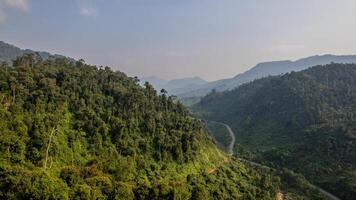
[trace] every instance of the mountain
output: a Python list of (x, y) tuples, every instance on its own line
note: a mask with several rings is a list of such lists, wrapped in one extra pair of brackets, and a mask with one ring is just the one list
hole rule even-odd
[(198, 88), (204, 84), (208, 83), (207, 82), (199, 77), (194, 77), (178, 79), (174, 79), (169, 81), (152, 76), (150, 77), (145, 77), (141, 79), (141, 83), (142, 85), (146, 82), (148, 82), (153, 85), (156, 90), (159, 90), (164, 89), (171, 95), (178, 95), (182, 93), (184, 93), (193, 88)]
[(162, 89), (164, 85), (168, 83), (170, 81), (168, 81), (164, 79), (158, 78), (160, 77), (151, 76), (149, 77), (144, 77), (140, 79), (140, 84), (143, 86), (145, 82), (149, 82), (156, 90), (158, 90)]
[[(263, 163), (279, 168), (287, 168), (303, 174), (306, 178), (343, 199), (350, 200), (356, 196), (356, 127), (355, 119), (356, 113), (356, 64), (330, 64), (323, 66), (316, 66), (299, 72), (295, 72), (260, 79), (242, 85), (234, 90), (222, 92), (213, 92), (202, 99), (194, 108), (199, 113), (206, 119), (222, 122), (229, 124), (235, 132), (237, 141), (240, 145), (235, 146), (235, 152)], [(308, 59), (303, 61), (310, 63)]]
[(294, 71), (300, 71), (312, 66), (329, 64), (333, 62), (336, 63), (356, 63), (356, 55), (345, 56), (327, 55), (323, 55), (321, 56), (314, 56), (293, 61), (285, 60), (287, 61), (282, 61), (266, 62), (257, 64), (256, 66), (245, 72), (237, 75), (235, 77), (228, 79), (224, 79), (204, 84), (197, 87), (181, 89), (181, 91), (186, 91), (182, 93), (175, 94), (182, 98), (200, 97), (204, 96), (213, 90), (220, 91), (230, 90), (235, 88), (244, 83), (252, 81), (256, 79), (273, 75), (278, 75)]
[[(40, 56), (41, 58), (47, 60), (45, 59), (55, 58), (53, 59), (60, 58), (66, 58), (65, 56), (55, 54), (53, 55), (47, 52), (39, 51), (35, 51), (28, 49), (21, 49), (17, 47), (7, 43), (0, 41), (0, 62), (6, 62), (10, 63), (18, 57), (21, 56), (25, 54), (36, 54)], [(71, 58), (68, 58), (70, 60), (74, 62), (75, 60)]]
[[(74, 63), (65, 58), (44, 60), (32, 55), (27, 55), (15, 59), (13, 67), (4, 62), (0, 64), (0, 155), (0, 199), (263, 199), (270, 200), (275, 199), (280, 187), (280, 179), (269, 171), (254, 168), (222, 153), (208, 134), (203, 123), (191, 116), (189, 111), (181, 104), (165, 94), (158, 95), (151, 85), (139, 86), (137, 79), (128, 77), (120, 72), (115, 72), (108, 68), (99, 68), (79, 61)], [(308, 189), (312, 195), (316, 192)]]

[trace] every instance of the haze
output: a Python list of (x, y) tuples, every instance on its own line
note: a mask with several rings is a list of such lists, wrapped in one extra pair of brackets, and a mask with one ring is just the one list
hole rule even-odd
[(51, 52), (84, 59), (88, 64), (107, 65), (133, 76), (156, 76), (167, 79), (196, 76), (209, 80), (214, 80), (233, 76), (244, 71), (262, 61), (293, 59), (319, 54), (356, 54), (356, 22), (356, 0), (337, 1), (333, 0), (300, 0), (296, 1), (286, 0), (184, 0), (104, 0), (81, 1), (69, 0), (0, 0), (0, 39), (20, 47)]

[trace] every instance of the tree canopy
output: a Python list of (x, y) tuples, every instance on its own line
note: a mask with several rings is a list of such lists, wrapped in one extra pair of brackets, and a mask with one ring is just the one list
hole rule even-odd
[[(116, 72), (107, 67), (98, 67), (85, 64), (83, 60), (75, 62), (64, 58), (43, 60), (38, 56), (27, 54), (13, 61), (14, 67), (4, 62), (0, 66), (0, 199), (232, 199), (274, 199), (279, 187), (278, 179), (270, 174), (251, 168), (240, 162), (227, 159), (218, 149), (206, 131), (203, 122), (192, 117), (186, 108), (163, 91), (159, 95), (148, 82), (143, 87), (139, 86), (137, 78), (131, 78), (120, 72)], [(210, 174), (209, 169), (213, 169), (217, 171)]]

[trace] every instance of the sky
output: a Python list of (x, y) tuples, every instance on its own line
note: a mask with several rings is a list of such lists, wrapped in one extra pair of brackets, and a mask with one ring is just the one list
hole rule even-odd
[(167, 0), (0, 0), (0, 40), (13, 44), (20, 47), (60, 54), (78, 59), (83, 58), (87, 63), (112, 67), (113, 69), (122, 71), (131, 76), (156, 76), (167, 79), (198, 76), (208, 80), (214, 80), (231, 77), (248, 69), (260, 62), (278, 60), (295, 60), (299, 58), (315, 55), (329, 54), (344, 55), (356, 54), (356, 0)]

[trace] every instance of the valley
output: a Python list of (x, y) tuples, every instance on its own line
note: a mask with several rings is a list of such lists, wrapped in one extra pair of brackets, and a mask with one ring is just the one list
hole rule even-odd
[(243, 200), (356, 200), (356, 27), (354, 21), (356, 17), (356, 0), (303, 0), (293, 1), (271, 0), (222, 0), (66, 0), (62, 1), (34, 0), (0, 0), (0, 200)]
[[(77, 195), (101, 196), (114, 195), (115, 187), (120, 187), (119, 191), (125, 191), (124, 198), (156, 198), (160, 196), (199, 199), (200, 193), (205, 193), (205, 198), (214, 194), (226, 195), (226, 192), (217, 192), (221, 185), (202, 184), (211, 178), (232, 183), (226, 189), (243, 182), (251, 185), (248, 190), (257, 186), (255, 181), (268, 177), (267, 184), (255, 197), (259, 196), (264, 199), (274, 198), (295, 199), (350, 199), (335, 197), (340, 192), (321, 182), (328, 179), (316, 179), (308, 175), (308, 171), (300, 171), (290, 163), (286, 165), (276, 158), (276, 147), (283, 149), (289, 140), (280, 131), (274, 123), (266, 124), (270, 120), (279, 117), (276, 122), (304, 127), (305, 117), (297, 118), (300, 112), (291, 111), (300, 105), (299, 85), (294, 85), (293, 80), (310, 79), (310, 75), (298, 77), (305, 71), (260, 79), (243, 85), (236, 89), (223, 92), (213, 91), (192, 107), (195, 118), (191, 116), (181, 103), (163, 91), (158, 95), (153, 86), (128, 77), (119, 72), (112, 72), (109, 68), (101, 69), (63, 57), (48, 57), (42, 58), (37, 55), (25, 53), (16, 59), (10, 68), (8, 62), (2, 64), (2, 76), (3, 84), (1, 88), (3, 116), (12, 116), (1, 126), (10, 133), (3, 134), (1, 140), (3, 149), (1, 174), (4, 178), (0, 185), (5, 192), (2, 197), (11, 198), (13, 194), (22, 195), (13, 197), (44, 197), (40, 195), (36, 196), (34, 188), (23, 185), (27, 180), (18, 178), (26, 171), (31, 173), (30, 177), (42, 176), (39, 170), (43, 169), (53, 175), (42, 177), (41, 183), (51, 177), (60, 184), (48, 190), (62, 189), (65, 193), (51, 193), (52, 198), (73, 198)], [(338, 86), (339, 95), (345, 95), (343, 89), (347, 83), (317, 75), (329, 85), (323, 91), (337, 92), (333, 88)], [(12, 119), (21, 112), (26, 114), (24, 118), (18, 118), (18, 122), (28, 130), (20, 133), (26, 135), (11, 139), (17, 131), (10, 126)], [(80, 90), (85, 92), (85, 96), (79, 95), (78, 90), (72, 87), (75, 83), (71, 73), (84, 74), (79, 80), (88, 82)], [(326, 66), (330, 72), (343, 75), (345, 70), (353, 69), (354, 65), (346, 66), (340, 64), (336, 66)], [(96, 187), (94, 183), (89, 183), (89, 178), (97, 178), (98, 173), (111, 180), (106, 180), (107, 187)], [(50, 126), (27, 115), (35, 111), (45, 120), (56, 119), (57, 123)], [(240, 170), (248, 170), (246, 179), (225, 179), (226, 173), (232, 173), (239, 177)], [(353, 87), (348, 87), (346, 94), (351, 96), (342, 99), (344, 105), (353, 104)], [(102, 111), (99, 103), (109, 102), (114, 107), (112, 98), (116, 98), (117, 107)], [(318, 72), (326, 73), (325, 65), (306, 70), (313, 76)], [(54, 106), (60, 110), (59, 115), (39, 114)], [(9, 71), (17, 71), (15, 80), (26, 82), (10, 82), (10, 88), (4, 82), (9, 82)], [(283, 97), (279, 96), (278, 91), (290, 91), (283, 86), (292, 87), (294, 95)], [(177, 81), (164, 83), (177, 88), (173, 83), (192, 84), (200, 79)], [(347, 106), (340, 120), (353, 120), (349, 116), (352, 107)], [(278, 115), (268, 114), (260, 126), (253, 117), (260, 117), (273, 110)], [(134, 165), (153, 165), (157, 168), (144, 172)], [(136, 97), (145, 98), (153, 103), (134, 104)], [(250, 110), (234, 110), (237, 102), (239, 109), (250, 109), (255, 106), (251, 111), (263, 113), (245, 115)], [(291, 105), (278, 104), (278, 99), (293, 100)], [(275, 135), (272, 141), (262, 136), (265, 131)], [(240, 189), (229, 195), (243, 196), (248, 194)], [(69, 187), (88, 187), (86, 191), (72, 191)], [(76, 96), (66, 98), (64, 90), (73, 91)], [(271, 90), (276, 96), (270, 94), (269, 84), (276, 84), (280, 87)], [(237, 123), (235, 113), (242, 115), (242, 126)], [(332, 119), (335, 127), (335, 114), (332, 118), (319, 118), (318, 123)], [(93, 167), (97, 168), (89, 176), (81, 174)], [(252, 140), (247, 133), (253, 134), (249, 128), (258, 128)], [(353, 81), (353, 71), (348, 71), (349, 77), (341, 80)], [(117, 155), (111, 159), (103, 159), (101, 155), (112, 154)], [(77, 183), (65, 179), (73, 173), (79, 173), (73, 177)], [(168, 146), (172, 136), (179, 146)], [(104, 163), (113, 163), (121, 161), (112, 168), (107, 168)], [(175, 191), (171, 184), (182, 184), (182, 188)], [(84, 128), (85, 133), (95, 134), (84, 136), (76, 135)], [(7, 188), (7, 184), (14, 184), (20, 190)], [(91, 117), (91, 110), (101, 114), (95, 118)], [(190, 137), (186, 135), (190, 127), (195, 129)], [(41, 152), (37, 160), (32, 160), (35, 152)], [(268, 93), (268, 101), (263, 99), (262, 91)], [(161, 188), (154, 192), (153, 187), (166, 187), (164, 194)], [(278, 80), (281, 76), (288, 84), (281, 84)], [(120, 112), (108, 118), (105, 113)], [(297, 142), (304, 141), (294, 135), (292, 139)], [(22, 140), (21, 146), (16, 146), (13, 141)], [(91, 95), (98, 92), (104, 96), (99, 98)], [(41, 129), (33, 127), (33, 123), (40, 123)], [(303, 90), (304, 94), (322, 94)], [(20, 179), (20, 183), (11, 182), (11, 178)], [(141, 157), (151, 157), (142, 164)], [(33, 101), (42, 103), (30, 108)], [(162, 115), (167, 116), (162, 128)], [(112, 121), (107, 121), (114, 116), (122, 116)], [(124, 171), (119, 173), (111, 171), (119, 168)], [(162, 136), (157, 136), (157, 128), (161, 130)], [(141, 178), (149, 181), (145, 183), (139, 183)], [(215, 140), (209, 139), (206, 129)], [(85, 107), (79, 103), (79, 99), (85, 102)], [(119, 131), (119, 136), (115, 136), (114, 129)], [(287, 120), (293, 115), (293, 123)], [(334, 99), (321, 101), (331, 103)], [(34, 100), (27, 99), (29, 95), (33, 96)], [(206, 119), (203, 125), (199, 118)], [(327, 188), (328, 192), (315, 185)], [(65, 104), (61, 103), (63, 98), (67, 99)], [(96, 101), (96, 107), (89, 104)], [(26, 189), (29, 193), (18, 192)], [(15, 106), (22, 111), (13, 110)], [(136, 136), (131, 134), (140, 130)], [(167, 124), (167, 119), (174, 120)], [(226, 152), (221, 152), (215, 145)], [(113, 79), (115, 82), (104, 82)], [(28, 124), (24, 119), (32, 121)], [(9, 170), (14, 167), (18, 171)], [(265, 102), (270, 103), (261, 107)], [(129, 114), (127, 109), (134, 113)], [(125, 91), (130, 88), (131, 92)], [(67, 154), (72, 151), (72, 155)]]
[[(3, 131), (0, 138), (1, 149), (0, 176), (0, 197), (8, 199), (33, 198), (69, 199), (78, 198), (159, 199), (163, 197), (167, 199), (228, 199), (232, 197), (238, 199), (275, 199), (281, 190), (285, 196), (294, 199), (308, 198), (313, 199), (327, 199), (328, 195), (324, 196), (307, 181), (291, 172), (277, 171), (249, 160), (234, 157), (235, 134), (228, 124), (214, 121), (219, 130), (224, 130), (228, 135), (225, 139), (227, 143), (227, 153), (220, 151), (200, 120), (191, 116), (189, 111), (181, 104), (163, 92), (158, 94), (150, 84), (139, 85), (137, 80), (119, 72), (86, 64), (82, 61), (74, 61), (64, 58), (52, 58), (44, 60), (32, 54), (26, 54), (14, 60), (14, 65), (10, 66), (6, 63), (1, 64), (0, 89), (1, 98), (0, 115), (5, 119), (0, 125)], [(49, 111), (56, 108), (56, 112)]]

